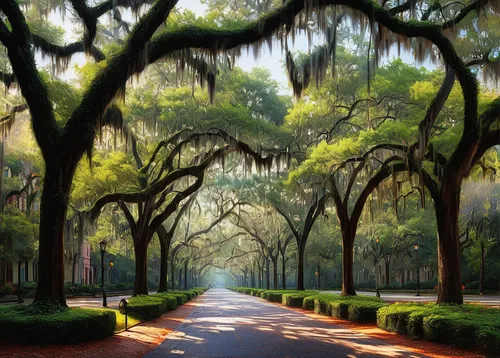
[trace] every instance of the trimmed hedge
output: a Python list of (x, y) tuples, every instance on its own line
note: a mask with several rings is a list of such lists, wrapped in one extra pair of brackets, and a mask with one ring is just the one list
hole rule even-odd
[[(141, 321), (145, 321), (150, 320), (156, 318), (160, 316), (164, 313), (168, 311), (168, 300), (164, 298), (153, 295), (140, 295), (127, 299), (128, 307), (128, 315), (134, 318), (140, 319)], [(123, 315), (124, 311), (120, 310)]]
[(375, 297), (359, 295), (355, 296), (344, 296), (332, 294), (317, 294), (319, 295), (309, 296), (304, 298), (302, 307), (309, 310), (313, 309), (316, 313), (356, 322), (377, 322), (377, 311), (382, 307), (386, 306), (385, 302), (379, 298)]
[(171, 291), (167, 293), (174, 297), (176, 297), (178, 306), (182, 305), (188, 301), (188, 297), (186, 294), (178, 293)]
[(414, 339), (423, 339), (435, 342), (451, 344), (465, 349), (477, 349), (491, 353), (500, 351), (500, 309), (490, 309), (474, 305), (445, 305), (414, 303), (397, 303), (378, 310), (377, 325), (381, 328), (389, 331), (408, 335)]
[(284, 293), (282, 296), (282, 304), (292, 307), (303, 307), (303, 303), (305, 298), (312, 295), (315, 295), (319, 292), (315, 291), (295, 291), (292, 293)]
[(116, 327), (116, 316), (114, 311), (103, 309), (69, 308), (49, 302), (39, 302), (28, 306), (12, 306), (0, 307), (0, 336), (2, 340), (25, 344), (58, 344), (82, 342), (92, 340), (98, 340), (113, 335)]
[(202, 294), (208, 290), (208, 288), (202, 287), (194, 287), (192, 290), (198, 294), (196, 295), (200, 295)]
[(186, 295), (187, 299), (187, 301), (189, 301), (193, 298), (198, 295), (194, 290), (178, 290), (176, 291), (171, 291), (168, 293), (182, 294)]
[(167, 308), (170, 312), (170, 310), (174, 310), (177, 308), (178, 304), (177, 296), (171, 294), (166, 292), (162, 293), (158, 293), (152, 296), (157, 297), (158, 297), (167, 301)]

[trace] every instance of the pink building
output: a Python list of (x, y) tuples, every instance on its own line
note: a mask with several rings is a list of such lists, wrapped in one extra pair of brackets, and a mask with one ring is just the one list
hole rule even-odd
[(90, 264), (90, 256), (91, 248), (89, 243), (85, 241), (82, 245), (82, 256), (81, 258), (83, 267), (82, 274), (82, 283), (85, 284), (91, 284), (93, 281), (93, 277), (94, 275), (93, 270)]

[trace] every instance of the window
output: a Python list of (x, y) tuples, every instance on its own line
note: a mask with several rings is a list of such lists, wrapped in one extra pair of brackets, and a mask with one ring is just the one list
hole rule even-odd
[[(25, 282), (26, 281), (25, 278), (25, 271), (26, 273), (25, 265), (21, 265), (20, 272), (20, 274), (21, 282)], [(18, 264), (19, 266), (19, 263)]]

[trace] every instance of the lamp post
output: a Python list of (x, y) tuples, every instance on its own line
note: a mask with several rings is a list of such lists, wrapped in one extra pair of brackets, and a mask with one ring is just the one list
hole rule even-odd
[(419, 287), (419, 269), (418, 254), (419, 246), (416, 242), (414, 245), (414, 248), (416, 256), (417, 274), (417, 292), (416, 296), (420, 296)]
[(104, 285), (104, 257), (107, 243), (104, 239), (98, 244), (100, 245), (101, 259), (101, 287), (103, 295), (103, 307), (107, 307), (106, 289)]

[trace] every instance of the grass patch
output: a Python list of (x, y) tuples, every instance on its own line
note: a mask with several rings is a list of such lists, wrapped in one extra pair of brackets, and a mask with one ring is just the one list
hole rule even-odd
[(377, 324), (380, 328), (390, 331), (408, 335), (414, 339), (423, 339), (435, 342), (451, 344), (460, 348), (473, 349), (478, 349), (485, 352), (496, 353), (500, 348), (500, 310), (487, 308), (475, 305), (444, 305), (416, 303), (396, 303), (380, 309), (377, 316)]
[[(125, 330), (125, 315), (123, 314), (118, 310), (110, 310), (115, 313), (116, 317), (116, 324), (115, 333), (120, 331)], [(142, 322), (142, 321), (133, 317), (128, 316), (127, 321), (127, 327), (131, 328), (130, 327), (138, 324)]]

